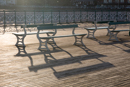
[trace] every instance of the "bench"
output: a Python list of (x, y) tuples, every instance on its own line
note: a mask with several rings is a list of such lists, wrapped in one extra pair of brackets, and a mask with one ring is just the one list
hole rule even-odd
[[(18, 33), (11, 33), (16, 36), (17, 40), (16, 44), (14, 45), (17, 46), (25, 46), (24, 41), (24, 40), (27, 34), (28, 35), (32, 35), (37, 34), (37, 32), (27, 32), (26, 28), (33, 28), (39, 26), (53, 26), (53, 24), (40, 24), (36, 25), (37, 24), (33, 25), (21, 25), (21, 28), (23, 28), (24, 32)], [(55, 32), (46, 31), (42, 31), (38, 33), (42, 34), (54, 33)]]
[[(87, 38), (95, 38), (94, 34), (95, 34), (96, 30), (107, 29), (108, 31), (107, 35), (109, 35), (109, 33), (110, 32), (109, 29), (113, 29), (113, 30), (115, 29), (115, 26), (114, 27), (111, 27), (109, 28), (109, 26), (100, 26), (101, 27), (97, 26), (97, 24), (104, 24), (104, 23), (106, 24), (107, 23), (108, 24), (109, 22), (114, 22), (114, 21), (95, 21), (91, 23), (94, 24), (95, 27), (88, 27), (88, 28), (85, 28), (88, 32)], [(109, 28), (109, 29), (108, 28)]]
[[(75, 28), (79, 26), (77, 25), (61, 25), (59, 26), (43, 26), (37, 27), (38, 30), (37, 37), (39, 41), (39, 48), (37, 49), (42, 50), (49, 50), (48, 46), (48, 42), (49, 43), (53, 44), (53, 49), (56, 49), (54, 48), (56, 45), (56, 41), (55, 43), (54, 38), (58, 38), (69, 37), (73, 37), (71, 36), (75, 37), (75, 40), (74, 45), (79, 45), (79, 41), (80, 43), (80, 45), (84, 45), (83, 40), (82, 42), (82, 38), (87, 34), (75, 34)], [(57, 29), (64, 29), (62, 28), (67, 29), (73, 28), (72, 33), (73, 34), (67, 35), (63, 35), (55, 36), (57, 32)], [(40, 30), (53, 30), (56, 32), (51, 35), (46, 36), (48, 37), (40, 37), (39, 34)]]
[[(118, 37), (117, 36), (119, 32), (130, 31), (130, 29), (125, 29), (120, 29), (122, 30), (114, 30), (110, 31), (110, 36), (109, 40), (112, 40), (119, 41)], [(129, 20), (124, 22), (111, 22), (110, 21), (109, 26), (113, 25), (117, 25), (116, 26), (120, 24), (122, 25), (122, 24), (130, 24)], [(129, 26), (129, 28), (130, 28), (130, 25)]]

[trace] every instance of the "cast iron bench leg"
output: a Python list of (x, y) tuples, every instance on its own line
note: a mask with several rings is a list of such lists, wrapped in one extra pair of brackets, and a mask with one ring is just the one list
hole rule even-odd
[[(41, 50), (49, 50), (47, 43), (48, 43), (49, 39), (43, 39), (41, 40), (41, 39), (39, 40), (40, 44), (38, 49)], [(46, 41), (41, 41), (44, 40)]]
[[(14, 35), (17, 37), (17, 41), (15, 45), (16, 46), (20, 45), (25, 46), (24, 42), (24, 38), (27, 37), (25, 35), (23, 36)], [(20, 43), (22, 44), (19, 44)]]
[(95, 35), (94, 37), (95, 30), (87, 30), (88, 32), (87, 38), (95, 38)]
[[(120, 32), (111, 32), (109, 40), (113, 40), (119, 41), (117, 37), (117, 34)], [(114, 39), (112, 39), (112, 38), (113, 38)]]
[[(108, 29), (107, 28), (108, 31), (106, 36), (110, 36), (110, 30)], [(111, 30), (113, 31), (116, 29), (114, 28)]]
[(84, 35), (82, 36), (79, 37), (79, 39), (76, 35), (75, 37), (74, 35), (75, 39), (74, 45), (77, 45), (78, 43), (82, 43), (80, 44), (85, 46), (82, 39), (83, 39)]
[[(50, 43), (56, 44), (56, 41), (55, 43), (54, 38), (52, 38), (48, 40), (48, 43), (52, 44)], [(52, 35), (48, 33), (47, 32), (47, 36), (54, 36), (55, 34), (54, 32)]]

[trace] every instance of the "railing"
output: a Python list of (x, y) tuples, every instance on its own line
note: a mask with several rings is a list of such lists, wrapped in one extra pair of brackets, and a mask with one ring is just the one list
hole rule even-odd
[(0, 11), (0, 24), (2, 25), (0, 31), (1, 32), (8, 32), (17, 31), (13, 29), (7, 30), (6, 28), (9, 24), (9, 26), (11, 25), (15, 25), (13, 26), (20, 24), (35, 24), (44, 23), (42, 24), (49, 23), (75, 23), (80, 22), (97, 21), (110, 21), (114, 20), (121, 21), (130, 21), (130, 11), (29, 11), (31, 12), (27, 11)]

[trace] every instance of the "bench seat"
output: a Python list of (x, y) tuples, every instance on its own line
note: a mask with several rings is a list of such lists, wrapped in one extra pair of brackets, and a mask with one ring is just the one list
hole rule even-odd
[[(130, 31), (130, 29), (123, 29), (121, 30), (114, 30), (110, 31), (110, 36), (109, 40), (112, 40), (119, 41), (118, 37), (117, 36), (117, 35), (119, 32)], [(123, 22), (111, 22), (110, 21), (109, 26), (113, 25), (117, 25), (115, 26), (125, 24), (130, 24), (130, 21), (125, 21)]]
[[(107, 26), (105, 27), (97, 27), (98, 30), (99, 29), (107, 29), (109, 27)], [(89, 30), (93, 30), (97, 29), (94, 27), (90, 27), (92, 28), (85, 28), (85, 29)]]
[[(22, 33), (11, 33), (18, 36), (22, 36), (25, 35), (25, 34), (25, 33), (21, 32)], [(49, 33), (53, 33), (55, 32), (47, 31), (42, 31), (38, 34), (43, 34)], [(30, 35), (37, 34), (37, 32), (30, 32), (26, 33), (27, 36), (28, 35)]]
[(124, 30), (116, 30), (110, 31), (111, 33), (109, 40), (112, 40), (119, 41), (117, 37), (117, 34), (120, 32), (126, 31), (130, 31), (130, 29), (126, 29)]
[[(14, 45), (17, 46), (25, 46), (24, 41), (24, 40), (27, 34), (28, 35), (32, 35), (37, 34), (37, 32), (27, 32), (26, 28), (32, 28), (40, 26), (53, 26), (53, 24), (36, 24), (32, 25), (18, 25), (16, 26), (21, 26), (21, 29), (22, 27), (24, 32), (15, 33), (11, 33), (16, 36), (17, 40), (16, 44)], [(55, 32), (50, 31), (42, 31), (38, 33), (40, 34), (48, 34), (46, 35), (51, 34)]]
[(119, 32), (126, 31), (130, 31), (130, 29), (127, 29), (123, 30), (115, 30), (110, 32)]
[[(54, 50), (57, 46), (55, 40), (54, 42), (54, 38), (58, 38), (69, 37), (74, 36), (75, 40), (74, 45), (80, 45), (78, 44), (83, 45), (84, 45), (82, 39), (85, 35), (88, 35), (86, 34), (75, 34), (74, 32), (76, 27), (77, 27), (79, 26), (75, 24), (73, 25), (67, 25), (53, 26), (48, 26), (42, 27), (44, 26), (40, 27), (37, 27), (38, 30), (37, 37), (39, 41), (39, 48), (37, 49), (42, 50), (49, 50), (48, 45), (49, 43), (53, 48)], [(56, 36), (57, 30), (60, 29), (71, 29), (69, 28), (73, 28), (72, 33), (73, 34), (67, 35), (62, 35)], [(48, 37), (40, 37), (39, 34), (40, 30), (53, 30), (56, 32), (51, 35), (46, 36)]]
[(71, 35), (66, 35), (56, 36), (52, 36), (44, 37), (40, 37), (40, 39), (45, 39), (58, 38), (65, 37), (78, 36), (85, 36), (87, 34), (73, 34)]
[(110, 32), (109, 29), (113, 29), (114, 31), (115, 27), (103, 26), (97, 26), (97, 24), (102, 24), (106, 23), (104, 24), (108, 23), (107, 24), (111, 21), (93, 21), (95, 22), (91, 22), (96, 26), (94, 27), (88, 27), (83, 29), (86, 29), (88, 32), (87, 38), (95, 38), (94, 33), (95, 35), (96, 30), (107, 29), (108, 33), (107, 34), (108, 36)]

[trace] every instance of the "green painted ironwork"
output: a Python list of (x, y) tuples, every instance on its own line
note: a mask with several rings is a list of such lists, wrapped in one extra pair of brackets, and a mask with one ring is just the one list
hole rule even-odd
[[(99, 12), (101, 11), (101, 13), (99, 13), (99, 17), (96, 16), (98, 15), (96, 15), (98, 11), (98, 10), (91, 10), (83, 11), (80, 10), (78, 14), (78, 18), (79, 16), (78, 20), (76, 20), (77, 16), (77, 10), (69, 11), (66, 10), (62, 11), (55, 11), (58, 13), (54, 14), (57, 16), (56, 17), (59, 17), (59, 19), (57, 20), (60, 24), (62, 19), (63, 20), (67, 23), (71, 22), (69, 21), (70, 19), (73, 21), (70, 21), (74, 23), (79, 22), (84, 22), (81, 20), (85, 20), (84, 19), (83, 19), (85, 15), (85, 19), (87, 21), (89, 21), (89, 19), (92, 19), (91, 22), (92, 20), (97, 21), (97, 18), (101, 17), (101, 21), (104, 21), (104, 18), (103, 17), (107, 16), (106, 18), (108, 21), (112, 21), (112, 19), (110, 20), (111, 16), (113, 19), (114, 21), (115, 19), (118, 20), (120, 16), (124, 21), (129, 21), (130, 18), (129, 17), (130, 12), (129, 12), (126, 10), (122, 11), (124, 10), (110, 10), (106, 11), (104, 10), (100, 10)], [(44, 24), (47, 23), (46, 20), (48, 18), (44, 18), (47, 16), (45, 16), (46, 12), (45, 14), (46, 11), (42, 10), (44, 11), (30, 11), (34, 14), (31, 14), (31, 17), (28, 17), (28, 12), (24, 10), (25, 11), (18, 11), (14, 10), (12, 11), (8, 11), (2, 10), (4, 11), (1, 11), (2, 16), (1, 18), (1, 22), (3, 26), (4, 30), (5, 33), (5, 29), (8, 23), (10, 23), (15, 24), (15, 27), (19, 22), (20, 21), (22, 23), (27, 24), (29, 18), (29, 20), (34, 20), (30, 22), (33, 22), (31, 23), (37, 24), (37, 21), (39, 24), (39, 21)], [(53, 17), (53, 12), (56, 12), (54, 11), (49, 11), (51, 12), (47, 11), (50, 13), (47, 13), (47, 15), (51, 15), (51, 17), (49, 16), (49, 18), (48, 19), (52, 22), (50, 23), (54, 23), (53, 19), (55, 16), (54, 16)], [(115, 14), (111, 13), (112, 12), (116, 13), (116, 19), (115, 17), (112, 17), (113, 15), (115, 16)], [(35, 18), (39, 17), (35, 14), (39, 14), (40, 16), (40, 18), (38, 19)], [(108, 13), (107, 15), (104, 15), (104, 11)], [(82, 12), (84, 12), (87, 14), (83, 15), (82, 15)], [(63, 19), (62, 16), (62, 15), (65, 15)], [(12, 17), (12, 12), (14, 12), (13, 15)], [(89, 12), (92, 12), (90, 15)], [(119, 13), (119, 12), (123, 12), (124, 13)], [(64, 14), (61, 13), (64, 12)], [(21, 12), (20, 14), (18, 13)], [(93, 16), (91, 17), (88, 16)], [(8, 19), (11, 18), (10, 20)], [(39, 12), (41, 13), (38, 13)], [(41, 21), (42, 20), (44, 21)], [(13, 20), (13, 23), (12, 22)]]

